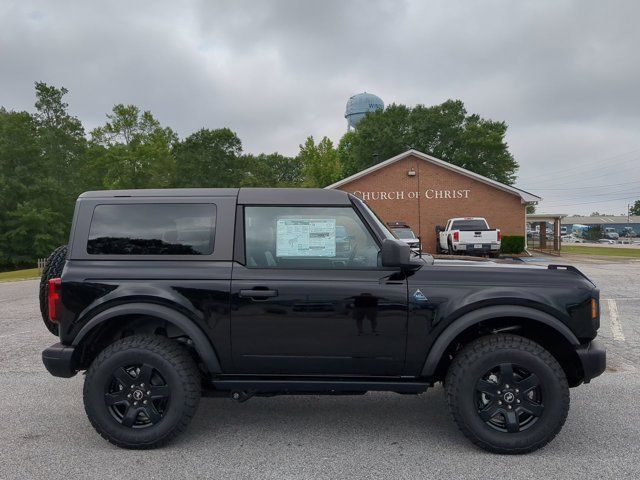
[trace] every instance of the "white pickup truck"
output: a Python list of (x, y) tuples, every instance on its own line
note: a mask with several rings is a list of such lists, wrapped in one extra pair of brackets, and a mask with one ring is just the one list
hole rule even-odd
[(450, 254), (475, 254), (495, 256), (499, 254), (501, 242), (501, 233), (499, 229), (491, 229), (488, 224), (485, 218), (479, 217), (450, 218), (445, 227), (439, 226), (436, 227), (437, 239), (437, 247), (438, 253), (446, 252)]

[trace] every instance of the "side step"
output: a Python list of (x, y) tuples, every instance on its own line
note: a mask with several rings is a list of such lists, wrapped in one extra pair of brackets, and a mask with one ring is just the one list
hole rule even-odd
[(321, 393), (344, 392), (388, 391), (399, 393), (423, 393), (431, 384), (426, 382), (408, 381), (380, 381), (358, 380), (320, 380), (298, 379), (221, 379), (211, 381), (216, 390), (239, 391), (289, 394), (290, 393), (310, 393), (314, 392)]

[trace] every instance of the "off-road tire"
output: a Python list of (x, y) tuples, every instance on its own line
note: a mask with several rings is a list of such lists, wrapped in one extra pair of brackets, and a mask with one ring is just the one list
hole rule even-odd
[[(92, 363), (86, 375), (83, 393), (85, 411), (92, 425), (101, 436), (113, 444), (127, 449), (150, 449), (160, 447), (166, 444), (186, 429), (197, 409), (201, 395), (201, 377), (198, 369), (187, 348), (178, 342), (159, 336), (134, 335), (117, 341), (102, 351)], [(126, 427), (114, 417), (106, 403), (106, 389), (114, 371), (126, 365), (141, 363), (150, 365), (165, 379), (170, 391), (167, 407), (159, 421), (144, 428)]]
[(63, 245), (56, 248), (49, 256), (46, 260), (42, 275), (40, 280), (39, 291), (39, 297), (40, 309), (43, 321), (46, 327), (52, 334), (57, 336), (60, 332), (57, 324), (50, 322), (48, 314), (48, 281), (53, 278), (58, 278), (61, 276), (68, 250), (67, 245)]
[[(479, 447), (491, 452), (503, 454), (520, 454), (532, 452), (544, 446), (554, 438), (562, 428), (568, 413), (570, 401), (569, 388), (565, 373), (555, 358), (540, 345), (526, 338), (515, 335), (498, 334), (480, 338), (470, 343), (457, 354), (448, 370), (445, 381), (445, 392), (448, 405), (454, 420), (464, 435)], [(476, 401), (477, 383), (485, 372), (497, 364), (513, 363), (521, 366), (537, 376), (542, 394), (543, 411), (535, 423), (526, 429), (512, 432), (498, 431), (481, 418)]]

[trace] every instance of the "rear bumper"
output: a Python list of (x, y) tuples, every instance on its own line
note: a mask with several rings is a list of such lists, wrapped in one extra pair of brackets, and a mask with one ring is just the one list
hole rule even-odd
[(584, 345), (580, 345), (576, 350), (581, 362), (584, 374), (583, 381), (584, 383), (588, 383), (594, 378), (602, 374), (606, 368), (606, 351), (600, 342), (594, 340)]
[[(471, 254), (486, 254), (499, 251), (500, 247), (500, 244), (494, 243), (483, 243), (481, 244), (460, 244), (454, 245), (454, 251), (462, 251)], [(476, 245), (478, 245), (477, 249)]]
[(78, 372), (74, 367), (73, 357), (74, 347), (64, 345), (60, 343), (57, 343), (45, 349), (42, 353), (42, 358), (44, 365), (51, 375), (59, 377), (68, 378), (72, 377)]

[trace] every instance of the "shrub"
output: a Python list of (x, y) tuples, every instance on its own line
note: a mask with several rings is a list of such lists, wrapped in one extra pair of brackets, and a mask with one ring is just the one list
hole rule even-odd
[(503, 234), (501, 242), (501, 253), (510, 254), (518, 254), (523, 252), (525, 247), (525, 236), (504, 236)]

